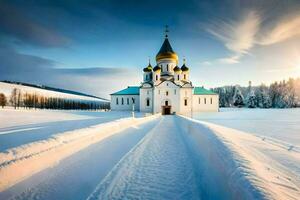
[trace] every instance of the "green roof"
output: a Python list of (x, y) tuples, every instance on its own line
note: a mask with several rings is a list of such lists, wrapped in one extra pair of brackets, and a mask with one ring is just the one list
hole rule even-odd
[(195, 87), (194, 90), (194, 95), (215, 95), (218, 93), (215, 93), (210, 90), (208, 90), (202, 87)]
[(128, 88), (121, 90), (110, 95), (137, 95), (141, 94), (139, 92), (140, 87), (138, 86), (129, 86)]

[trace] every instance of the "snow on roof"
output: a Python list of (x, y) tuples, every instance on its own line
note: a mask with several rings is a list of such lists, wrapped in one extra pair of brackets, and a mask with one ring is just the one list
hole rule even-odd
[(194, 90), (194, 95), (215, 95), (218, 93), (215, 93), (210, 90), (208, 90), (203, 87), (195, 87)]
[(121, 90), (117, 92), (110, 94), (113, 95), (137, 95), (141, 94), (139, 92), (140, 87), (138, 86), (128, 86), (128, 88)]

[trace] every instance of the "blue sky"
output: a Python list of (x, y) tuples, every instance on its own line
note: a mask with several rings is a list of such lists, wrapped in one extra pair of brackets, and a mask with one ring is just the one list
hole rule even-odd
[(187, 64), (191, 70), (191, 77), (193, 84), (208, 87), (237, 84), (246, 85), (250, 79), (255, 84), (266, 83), (290, 77), (300, 77), (300, 2), (296, 0), (240, 1), (235, 0), (227, 1), (134, 1), (116, 1), (112, 0), (92, 1), (0, 1), (0, 80), (20, 81), (41, 84), (70, 89), (106, 97), (113, 92), (129, 85), (138, 85), (142, 79), (142, 69), (147, 65), (149, 55), (154, 66), (155, 56), (163, 42), (164, 26), (168, 23), (170, 31), (169, 36), (174, 50), (178, 53), (181, 66), (183, 56), (186, 56)]

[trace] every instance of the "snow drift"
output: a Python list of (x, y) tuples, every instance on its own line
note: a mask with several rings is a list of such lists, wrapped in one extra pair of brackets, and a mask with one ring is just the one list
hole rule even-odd
[(199, 175), (204, 180), (200, 182), (200, 187), (206, 187), (207, 196), (213, 199), (221, 199), (216, 194), (221, 194), (228, 195), (226, 199), (298, 199), (300, 195), (300, 183), (299, 176), (291, 171), (271, 157), (268, 153), (279, 152), (283, 155), (294, 157), (295, 160), (300, 160), (300, 155), (297, 150), (293, 151), (283, 146), (265, 141), (265, 139), (249, 134), (245, 132), (210, 123), (183, 117), (178, 122), (182, 130), (188, 135), (188, 142), (191, 149), (194, 153), (195, 158), (194, 161), (197, 166)]
[(157, 118), (160, 115), (154, 115), (142, 118), (126, 118), (90, 127), (56, 135), (49, 139), (24, 145), (16, 148), (10, 149), (4, 153), (0, 153), (0, 192), (28, 177), (44, 169), (52, 166), (56, 164), (61, 160), (85, 148), (125, 129)]

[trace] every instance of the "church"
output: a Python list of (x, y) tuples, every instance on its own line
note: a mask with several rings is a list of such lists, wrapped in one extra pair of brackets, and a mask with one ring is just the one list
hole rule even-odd
[(219, 109), (219, 95), (202, 87), (195, 87), (190, 80), (190, 69), (186, 64), (184, 59), (181, 67), (178, 66), (178, 56), (174, 51), (169, 41), (167, 31), (166, 32), (165, 39), (159, 51), (156, 56), (156, 66), (152, 67), (149, 60), (148, 66), (143, 69), (143, 80), (140, 86), (130, 86), (120, 91), (111, 94), (111, 110), (122, 111), (131, 111), (133, 110), (148, 113), (177, 114), (187, 115), (196, 112), (206, 112), (211, 111), (216, 113)]

